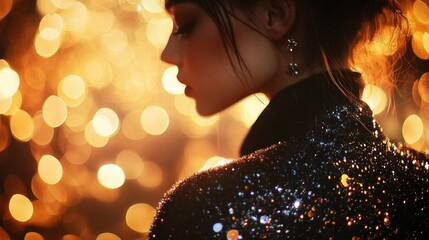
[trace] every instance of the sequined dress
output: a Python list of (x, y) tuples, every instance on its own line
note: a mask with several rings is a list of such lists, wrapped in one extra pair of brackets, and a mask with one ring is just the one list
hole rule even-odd
[[(302, 133), (292, 133), (280, 142), (247, 155), (226, 165), (195, 174), (175, 185), (164, 197), (159, 207), (149, 235), (149, 239), (429, 239), (429, 156), (387, 139), (364, 102), (349, 101), (338, 94), (332, 100), (320, 99), (322, 103), (308, 109), (307, 120), (300, 119)], [(317, 76), (305, 81), (297, 87), (298, 91), (313, 92), (313, 96), (321, 96), (315, 92), (327, 92), (323, 89), (333, 89), (324, 82), (324, 77)], [(292, 112), (280, 115), (286, 118), (301, 118)], [(271, 104), (282, 104), (277, 100), (271, 102), (265, 111), (277, 108)], [(305, 97), (298, 97), (295, 104), (304, 101)], [(317, 83), (325, 86), (321, 90)], [(263, 139), (262, 145), (268, 143)], [(267, 126), (268, 131), (273, 126)]]

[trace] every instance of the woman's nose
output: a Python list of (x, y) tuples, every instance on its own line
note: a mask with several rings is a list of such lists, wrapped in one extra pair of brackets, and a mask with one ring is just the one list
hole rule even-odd
[(174, 36), (170, 36), (168, 41), (162, 53), (161, 54), (161, 60), (167, 63), (175, 65), (180, 65), (180, 58), (181, 60), (180, 53), (180, 48), (178, 41), (174, 39)]

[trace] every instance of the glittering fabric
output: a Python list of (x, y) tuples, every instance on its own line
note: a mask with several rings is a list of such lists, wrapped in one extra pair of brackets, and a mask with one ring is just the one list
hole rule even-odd
[(328, 111), (316, 121), (315, 126), (302, 136), (293, 138), (247, 156), (226, 165), (196, 174), (177, 184), (166, 195), (162, 201), (151, 229), (149, 239), (429, 239), (429, 161), (428, 156), (388, 140), (372, 116), (371, 110), (363, 103), (338, 106)]

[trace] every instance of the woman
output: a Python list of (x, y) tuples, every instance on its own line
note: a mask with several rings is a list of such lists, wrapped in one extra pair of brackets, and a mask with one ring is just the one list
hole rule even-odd
[(422, 239), (429, 234), (429, 161), (428, 156), (389, 141), (373, 118), (370, 108), (359, 99), (363, 84), (359, 74), (351, 71), (349, 63), (354, 48), (359, 41), (370, 40), (383, 24), (399, 24), (402, 17), (396, 2), (387, 0), (184, 0), (166, 0), (166, 7), (174, 22), (173, 31), (161, 59), (179, 67), (178, 80), (186, 85), (185, 95), (195, 99), (198, 112), (202, 115), (210, 115), (219, 112), (247, 96), (262, 91), (272, 100), (252, 127), (242, 147), (243, 157), (227, 165), (196, 174), (179, 183), (167, 193), (160, 206), (149, 235), (150, 239), (386, 239)]

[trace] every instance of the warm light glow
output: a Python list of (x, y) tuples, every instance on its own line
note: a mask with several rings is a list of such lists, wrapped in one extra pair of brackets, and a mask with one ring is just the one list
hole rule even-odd
[(91, 109), (93, 106), (93, 99), (91, 98), (84, 98), (83, 102), (78, 105), (78, 106), (74, 107), (70, 107), (68, 110), (68, 115), (65, 124), (72, 129), (76, 131), (78, 131), (83, 130), (90, 119), (90, 113)]
[(215, 115), (207, 117), (199, 115), (194, 108), (193, 111), (192, 115), (191, 113), (191, 118), (194, 123), (199, 125), (202, 126), (206, 127), (211, 126), (217, 123), (219, 119), (219, 116), (217, 115)]
[(13, 70), (9, 68), (4, 68), (0, 69), (0, 99), (10, 98), (14, 95), (15, 95), (17, 91), (20, 84), (20, 79), (18, 74)]
[(118, 29), (114, 29), (108, 33), (104, 35), (102, 41), (105, 48), (111, 51), (119, 51), (124, 49), (128, 44), (128, 42), (126, 34)]
[(177, 79), (178, 68), (176, 66), (172, 66), (168, 68), (167, 68), (164, 73), (162, 79), (163, 86), (166, 91), (172, 94), (183, 94), (185, 86), (185, 85), (180, 83)]
[(95, 130), (93, 126), (93, 122), (91, 120), (87, 125), (85, 129), (85, 138), (89, 144), (93, 146), (94, 147), (100, 148), (105, 146), (108, 142), (109, 141), (109, 137), (105, 137), (98, 134)]
[(21, 108), (22, 102), (22, 93), (21, 95), (20, 91), (16, 91), (18, 92), (12, 97), (12, 101), (11, 105), (10, 105), (8, 110), (4, 113), (3, 114), (7, 115), (11, 115), (13, 114)]
[(43, 17), (39, 25), (39, 29), (41, 37), (47, 40), (54, 40), (60, 38), (63, 30), (64, 25), (63, 20), (60, 15), (56, 14), (48, 14)]
[(416, 0), (413, 5), (413, 9), (414, 15), (415, 16), (417, 20), (424, 24), (429, 24), (429, 8), (427, 4), (423, 1), (419, 0)]
[(175, 96), (174, 105), (177, 111), (181, 114), (185, 116), (190, 116), (195, 113), (195, 101), (192, 99), (188, 97), (183, 94), (179, 95), (177, 95)]
[[(165, 0), (0, 0), (0, 16), (4, 59), (0, 59), (0, 159), (4, 181), (0, 185), (3, 189), (0, 199), (5, 208), (2, 214), (3, 224), (0, 228), (0, 240), (16, 239), (33, 240), (52, 238), (66, 240), (90, 239), (111, 240), (147, 237), (148, 226), (153, 219), (154, 205), (173, 182), (201, 171), (232, 163), (228, 157), (237, 156), (242, 141), (251, 126), (270, 101), (264, 94), (253, 94), (214, 117), (201, 117), (196, 111), (195, 100), (183, 94), (185, 86), (177, 80), (178, 67), (161, 62), (160, 57), (173, 28), (173, 22), (164, 8)], [(428, 114), (429, 100), (429, 71), (424, 68), (429, 58), (429, 23), (428, 0), (413, 0), (401, 9), (408, 21), (403, 28), (392, 28), (393, 22), (386, 25), (381, 21), (380, 29), (369, 42), (359, 43), (353, 51), (353, 70), (360, 72), (365, 83), (374, 84), (365, 89), (364, 97), (371, 106), (386, 136), (402, 139), (402, 129), (407, 146), (423, 151), (429, 148)], [(209, 228), (226, 239), (240, 239), (240, 231), (214, 221)], [(413, 61), (403, 69), (390, 69), (385, 63), (392, 63), (404, 54)], [(340, 173), (335, 177), (339, 187), (353, 188), (350, 176)], [(27, 203), (18, 205), (8, 201), (16, 193)], [(295, 210), (305, 205), (298, 198), (292, 201)], [(311, 208), (307, 214), (299, 214), (299, 218), (311, 218), (315, 213)], [(388, 92), (395, 101), (388, 113)], [(385, 224), (390, 221), (384, 212), (380, 215)], [(420, 162), (419, 166), (429, 170), (429, 163)], [(24, 211), (15, 221), (14, 211)], [(400, 78), (398, 87), (388, 84), (395, 83), (396, 77)], [(402, 30), (407, 31), (409, 38), (399, 34)], [(417, 114), (402, 122), (411, 113)], [(410, 87), (413, 81), (412, 102)], [(181, 38), (180, 43), (188, 42)]]
[(36, 52), (42, 57), (47, 58), (51, 57), (59, 50), (61, 43), (61, 42), (60, 38), (55, 38), (51, 37), (57, 33), (54, 33), (48, 29), (41, 32), (36, 36), (35, 45)]
[(37, 8), (43, 15), (55, 13), (58, 9), (53, 3), (52, 0), (37, 0)]
[(84, 80), (78, 75), (72, 74), (67, 76), (66, 76), (60, 84), (60, 86), (59, 86), (64, 94), (69, 98), (74, 99), (78, 99), (82, 97), (85, 93), (86, 89)]
[(78, 1), (74, 1), (73, 3), (69, 5), (69, 7), (60, 13), (60, 14), (64, 21), (65, 25), (65, 29), (69, 31), (78, 31), (82, 29), (85, 25), (87, 23), (88, 15), (88, 10), (86, 6), (82, 3)]
[(77, 0), (51, 0), (53, 4), (57, 7), (61, 9), (66, 9), (72, 6), (72, 4)]
[(423, 136), (424, 130), (423, 122), (419, 116), (415, 114), (412, 114), (404, 121), (402, 129), (402, 133), (405, 141), (409, 144), (411, 144), (415, 143)]
[(149, 12), (154, 13), (160, 13), (164, 11), (164, 6), (163, 8), (164, 1), (158, 0), (141, 0), (141, 4), (144, 8), (145, 9)]
[(422, 43), (425, 50), (429, 55), (429, 34), (428, 32), (424, 32), (423, 34)]
[(161, 183), (163, 179), (163, 174), (162, 170), (157, 163), (149, 161), (144, 161), (143, 166), (143, 170), (138, 179), (137, 178), (138, 183), (144, 187), (150, 188), (154, 188), (159, 186)]
[(149, 106), (142, 112), (141, 119), (141, 124), (144, 130), (148, 133), (152, 135), (160, 135), (164, 133), (167, 129), (169, 125), (169, 116), (168, 114), (162, 107), (158, 106)]
[(121, 240), (118, 236), (112, 233), (101, 233), (103, 234), (99, 234), (96, 239), (97, 240)]
[(66, 105), (62, 99), (57, 96), (52, 95), (46, 99), (45, 103), (44, 103), (42, 111), (43, 117), (48, 126), (55, 128), (58, 127), (64, 123), (66, 119), (68, 112), (67, 106)]
[(112, 70), (110, 65), (109, 65), (105, 62), (101, 60), (90, 59), (90, 60), (83, 64), (84, 72), (87, 82), (88, 86), (99, 88), (105, 87), (109, 84), (112, 77)]
[(374, 85), (368, 84), (364, 89), (362, 96), (362, 100), (366, 102), (372, 110), (374, 115), (378, 114), (384, 111), (387, 105), (387, 97), (384, 91), (380, 88)]
[(0, 114), (5, 114), (10, 108), (12, 104), (12, 98), (6, 98), (0, 97)]
[(419, 82), (418, 80), (417, 90), (422, 100), (428, 104), (429, 104), (429, 72), (426, 72), (421, 76)]
[(41, 113), (39, 112), (34, 116), (33, 121), (34, 130), (33, 132), (32, 141), (33, 141), (39, 145), (42, 146), (48, 145), (52, 140), (54, 135), (54, 129), (46, 124)]
[(411, 43), (413, 51), (417, 57), (421, 58), (421, 59), (425, 60), (429, 59), (429, 52), (425, 49), (423, 41), (424, 33), (419, 31), (415, 31), (417, 32), (414, 32)]
[(214, 146), (208, 141), (198, 141), (187, 144), (182, 158), (186, 161), (182, 168), (180, 172), (179, 179), (186, 177), (193, 173), (198, 172), (208, 159), (216, 154), (216, 150)]
[(129, 207), (126, 213), (126, 222), (129, 227), (135, 231), (138, 232), (142, 233), (149, 232), (150, 226), (152, 222), (156, 212), (154, 208), (151, 206), (147, 204), (143, 203), (139, 203), (133, 205)]
[(34, 127), (33, 125), (33, 121), (30, 115), (26, 112), (22, 110), (18, 110), (11, 116), (10, 123), (10, 127), (12, 135), (17, 139), (24, 142), (29, 141), (32, 136)]
[(20, 194), (16, 194), (11, 197), (11, 198), (9, 202), (9, 210), (13, 218), (17, 220), (17, 221), (24, 222), (28, 221), (32, 216), (33, 214), (33, 206), (31, 202), (26, 196)]
[(0, 239), (5, 240), (11, 240), (11, 239), (8, 233), (0, 226)]
[(0, 2), (0, 20), (2, 19), (9, 14), (9, 13), (12, 8), (13, 4), (13, 0), (3, 0), (1, 1)]
[(124, 172), (127, 179), (134, 179), (138, 178), (142, 174), (144, 167), (143, 161), (139, 155), (135, 151), (129, 150), (123, 150), (123, 151), (119, 153), (116, 159), (116, 164), (122, 168)]
[(38, 172), (40, 177), (45, 183), (50, 184), (56, 184), (61, 180), (63, 173), (63, 168), (60, 162), (54, 156), (48, 155), (43, 155), (38, 164)]
[(397, 48), (399, 45), (396, 38), (393, 37), (395, 33), (396, 29), (395, 27), (384, 27), (380, 32), (376, 34), (372, 40), (370, 45), (368, 46), (372, 49), (370, 49), (374, 54), (379, 55), (390, 56), (394, 54), (397, 50)]
[(41, 234), (34, 232), (29, 232), (25, 234), (24, 240), (44, 240), (44, 238)]
[(222, 157), (216, 156), (210, 158), (205, 162), (204, 166), (199, 170), (202, 171), (207, 170), (215, 167), (224, 165), (230, 162), (231, 160), (226, 159)]
[(107, 188), (111, 189), (115, 189), (120, 187), (124, 184), (125, 180), (125, 176), (124, 172), (118, 165), (112, 164), (107, 164), (102, 166), (101, 166), (98, 171), (98, 180), (100, 184)]
[(167, 18), (165, 19), (156, 19), (150, 20), (148, 25), (146, 34), (149, 41), (156, 47), (161, 48), (165, 47), (166, 43), (173, 27), (173, 23), (172, 23), (171, 19)]
[(263, 94), (254, 94), (245, 99), (239, 104), (238, 108), (238, 112), (237, 119), (241, 120), (247, 127), (250, 127), (255, 121), (260, 114), (267, 105), (269, 101), (269, 99)]
[(122, 122), (121, 129), (122, 133), (128, 138), (132, 140), (139, 140), (144, 138), (147, 134), (143, 129), (141, 126), (141, 119), (140, 121), (141, 116), (141, 112), (139, 111), (132, 111), (125, 116)]
[(119, 119), (117, 115), (112, 109), (106, 108), (100, 108), (96, 113), (93, 119), (92, 124), (95, 131), (95, 132), (101, 136), (105, 137), (109, 137), (113, 135), (118, 131), (119, 125)]

